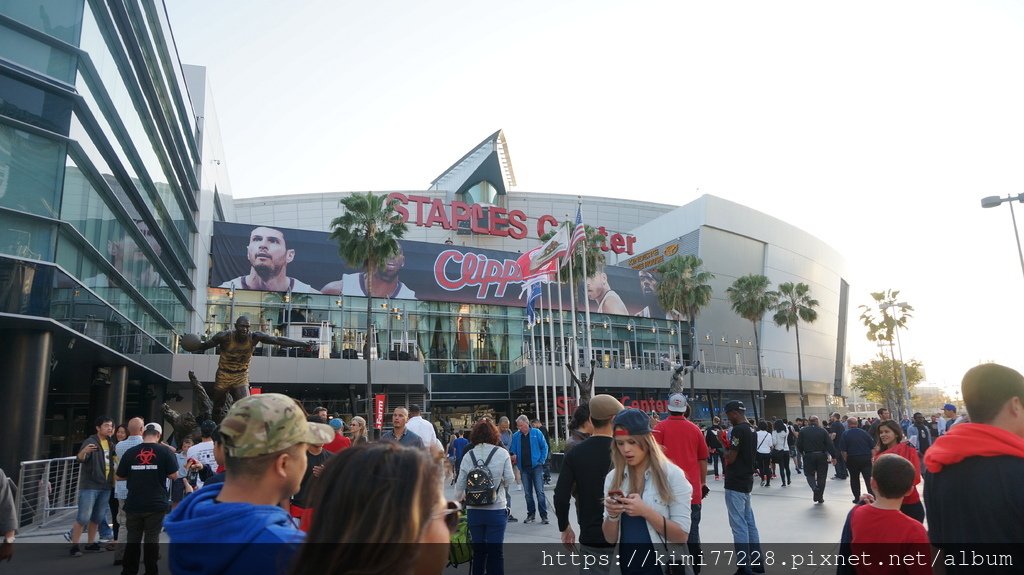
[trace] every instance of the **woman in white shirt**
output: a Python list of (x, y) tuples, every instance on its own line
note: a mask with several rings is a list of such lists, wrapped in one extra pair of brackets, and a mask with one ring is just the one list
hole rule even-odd
[(773, 474), (771, 460), (771, 456), (773, 444), (772, 437), (767, 422), (762, 420), (758, 423), (755, 441), (756, 449), (757, 467), (761, 480), (761, 486), (769, 487), (771, 478)]
[(692, 488), (681, 469), (667, 459), (653, 437), (648, 415), (637, 409), (625, 409), (614, 418), (614, 443), (612, 447), (613, 468), (605, 478), (605, 503), (606, 513), (602, 528), (605, 539), (610, 543), (619, 543), (619, 556), (625, 559), (619, 564), (623, 575), (648, 574), (661, 574), (661, 568), (654, 563), (654, 550), (663, 554), (672, 552), (675, 545), (679, 555), (685, 554), (691, 522), (690, 507)]
[(790, 454), (789, 453), (789, 428), (781, 419), (774, 422), (772, 437), (773, 446), (772, 455), (772, 465), (778, 464), (779, 468), (779, 476), (783, 487), (791, 483), (791, 471), (789, 465)]

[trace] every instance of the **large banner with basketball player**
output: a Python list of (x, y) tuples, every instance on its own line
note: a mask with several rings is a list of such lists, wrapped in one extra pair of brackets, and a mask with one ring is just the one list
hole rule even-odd
[[(324, 232), (223, 222), (216, 222), (214, 229), (210, 286), (234, 289), (336, 295), (366, 296), (366, 271), (348, 266), (338, 253), (338, 245)], [(516, 306), (525, 306), (525, 300), (517, 259), (522, 254), (479, 248), (402, 240), (400, 254), (375, 273), (370, 283), (374, 297), (411, 300)], [(585, 286), (578, 286), (577, 309), (582, 310), (581, 298), (585, 291), (591, 297), (591, 313), (664, 318), (668, 317), (658, 304), (655, 292), (657, 277), (653, 272), (618, 266), (606, 266), (593, 271)], [(569, 307), (568, 285), (562, 287), (563, 310)], [(541, 305), (546, 308), (552, 307), (545, 287)], [(552, 286), (553, 300), (557, 302), (556, 286)]]

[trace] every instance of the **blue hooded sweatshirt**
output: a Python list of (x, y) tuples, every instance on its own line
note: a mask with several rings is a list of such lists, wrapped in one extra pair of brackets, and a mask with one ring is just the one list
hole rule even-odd
[(188, 497), (165, 519), (164, 526), (170, 539), (169, 562), (171, 572), (177, 575), (190, 574), (225, 574), (252, 575), (256, 573), (287, 573), (292, 559), (304, 539), (304, 533), (296, 528), (292, 519), (286, 511), (276, 506), (241, 503), (219, 503), (215, 500), (223, 487), (221, 483), (205, 486)]

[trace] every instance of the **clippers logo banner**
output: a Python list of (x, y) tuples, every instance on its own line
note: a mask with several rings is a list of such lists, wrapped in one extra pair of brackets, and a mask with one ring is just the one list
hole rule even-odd
[[(335, 295), (365, 296), (366, 280), (364, 270), (349, 267), (338, 254), (338, 245), (324, 232), (222, 222), (215, 222), (212, 244), (212, 264), (209, 286), (233, 289)], [(401, 240), (402, 253), (377, 272), (371, 283), (374, 297), (411, 300), (514, 306), (525, 306), (520, 265), (517, 261), (523, 254), (486, 249)], [(654, 291), (658, 281), (654, 274), (618, 266), (607, 266), (593, 275), (587, 286), (577, 286), (577, 310), (582, 312), (583, 293), (591, 294), (591, 313), (675, 319), (660, 308)], [(569, 308), (568, 286), (563, 286), (563, 309)], [(545, 286), (539, 307), (550, 309)], [(536, 242), (524, 241), (524, 251), (537, 247)], [(557, 302), (557, 291), (552, 286), (552, 299)]]

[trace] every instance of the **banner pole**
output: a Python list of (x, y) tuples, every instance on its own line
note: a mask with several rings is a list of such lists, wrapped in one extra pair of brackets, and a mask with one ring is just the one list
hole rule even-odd
[[(559, 439), (558, 428), (557, 401), (557, 380), (555, 368), (556, 351), (554, 334), (555, 328), (553, 321), (548, 330), (551, 353), (551, 362), (550, 366), (552, 387), (551, 388), (552, 410), (552, 426), (555, 442)], [(546, 286), (549, 305), (549, 319), (552, 318), (554, 309), (549, 303), (552, 302), (551, 289), (551, 282), (547, 282)]]
[(547, 356), (544, 325), (543, 304), (542, 297), (539, 297), (536, 305), (540, 310), (540, 322), (541, 360), (541, 370), (543, 385), (544, 413), (543, 420), (546, 428), (550, 419), (548, 415), (549, 411), (548, 399), (547, 395), (548, 381), (547, 377), (548, 373), (546, 366)]
[(530, 336), (530, 353), (534, 379), (535, 411), (535, 417), (540, 420), (540, 408), (539, 381), (537, 369), (537, 359), (535, 333), (535, 323), (531, 323), (529, 326)]
[[(578, 348), (577, 331), (576, 305), (575, 298), (575, 289), (573, 273), (573, 262), (574, 258), (571, 252), (568, 256), (568, 274), (570, 303), (571, 321), (571, 334), (570, 338), (572, 358), (573, 363), (577, 364), (577, 375), (582, 378), (582, 374), (585, 367), (580, 360), (580, 356)], [(578, 402), (580, 394), (578, 387), (574, 392)], [(567, 223), (570, 216), (566, 215)]]
[[(586, 341), (586, 362), (589, 363), (593, 358), (593, 354), (591, 328), (590, 305), (589, 303), (590, 299), (588, 295), (584, 294), (585, 321)], [(589, 276), (587, 270), (588, 242), (588, 238), (584, 237), (583, 242), (583, 256), (581, 259), (584, 285), (586, 285), (586, 281)], [(578, 195), (578, 210), (582, 208), (582, 197)]]
[(558, 299), (559, 323), (559, 334), (561, 349), (562, 364), (561, 368), (562, 376), (562, 395), (565, 406), (563, 410), (563, 422), (566, 440), (568, 437), (569, 413), (568, 375), (568, 371), (566, 367), (567, 358), (563, 311), (561, 275), (561, 261), (556, 263), (556, 270), (558, 281)]

